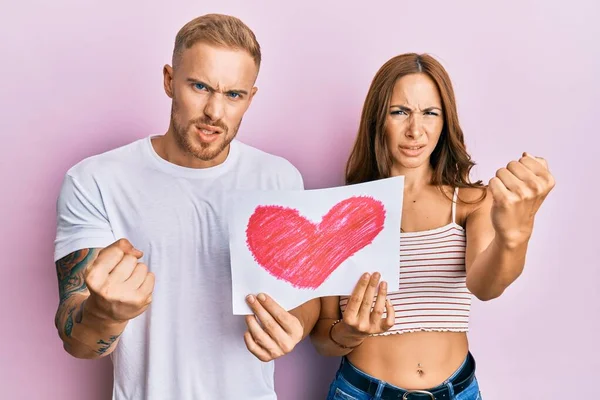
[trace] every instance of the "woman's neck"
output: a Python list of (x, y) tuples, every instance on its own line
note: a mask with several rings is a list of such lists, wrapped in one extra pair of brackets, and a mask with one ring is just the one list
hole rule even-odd
[(421, 191), (425, 187), (430, 185), (433, 173), (433, 169), (429, 163), (416, 168), (393, 167), (391, 176), (404, 176), (404, 187), (405, 193), (413, 193)]

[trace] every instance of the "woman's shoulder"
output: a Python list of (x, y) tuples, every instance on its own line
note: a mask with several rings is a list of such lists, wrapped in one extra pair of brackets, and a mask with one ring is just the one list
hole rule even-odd
[(467, 218), (478, 210), (487, 209), (491, 207), (492, 196), (488, 186), (480, 186), (478, 187), (467, 187), (458, 189), (458, 193), (456, 217), (457, 221), (460, 225), (465, 226)]
[(458, 188), (458, 199), (459, 203), (479, 203), (483, 201), (488, 197), (489, 193), (489, 188), (486, 186), (479, 186), (477, 187), (466, 187)]
[(457, 193), (457, 204), (465, 206), (471, 204), (475, 206), (483, 201), (487, 198), (489, 194), (489, 190), (487, 186), (456, 187), (448, 185), (444, 185), (440, 188), (447, 198), (453, 198), (456, 191)]

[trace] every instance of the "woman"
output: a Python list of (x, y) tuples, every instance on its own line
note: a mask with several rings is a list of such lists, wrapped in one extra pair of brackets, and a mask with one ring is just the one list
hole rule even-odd
[(535, 214), (555, 183), (545, 161), (526, 154), (498, 170), (487, 186), (469, 181), (469, 172), (474, 164), (466, 150), (458, 118), (453, 89), (447, 73), (438, 61), (427, 55), (405, 54), (390, 59), (376, 74), (366, 98), (357, 138), (346, 167), (346, 183), (352, 184), (401, 175), (405, 176), (401, 238), (400, 271), (400, 291), (387, 294), (385, 282), (379, 282), (379, 273), (364, 274), (350, 297), (322, 297), (320, 318), (311, 335), (315, 347), (322, 355), (343, 356), (341, 365), (331, 386), (328, 399), (453, 399), (468, 400), (481, 398), (475, 374), (475, 362), (469, 350), (467, 336), (471, 294), (482, 300), (497, 298), (522, 272)]

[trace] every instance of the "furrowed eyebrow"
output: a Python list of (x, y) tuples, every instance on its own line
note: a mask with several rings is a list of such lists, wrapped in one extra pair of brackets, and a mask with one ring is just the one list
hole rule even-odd
[(390, 108), (398, 108), (403, 111), (412, 111), (412, 109), (406, 106), (400, 105), (391, 105)]
[[(194, 78), (187, 78), (187, 82), (197, 84), (195, 83), (201, 84), (207, 88), (209, 90), (213, 92), (221, 93), (222, 91), (217, 90), (212, 87), (206, 83)], [(248, 95), (248, 91), (241, 89), (230, 89), (232, 90), (228, 90), (224, 93), (235, 93), (244, 95)]]
[[(403, 105), (391, 105), (390, 108), (398, 108), (403, 111), (413, 111), (411, 108)], [(440, 107), (434, 106), (433, 106), (423, 109), (423, 111), (428, 111), (437, 110), (441, 112), (442, 112), (442, 109)]]
[(229, 93), (235, 93), (243, 95), (248, 95), (248, 92), (246, 90), (238, 89), (233, 89), (226, 92)]

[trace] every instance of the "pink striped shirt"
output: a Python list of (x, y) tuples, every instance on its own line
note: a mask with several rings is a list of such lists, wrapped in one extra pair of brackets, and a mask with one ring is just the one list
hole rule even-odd
[[(466, 248), (466, 234), (464, 229), (456, 223), (456, 205), (458, 190), (455, 190), (452, 208), (452, 222), (446, 226), (426, 231), (401, 233), (399, 291), (388, 293), (388, 298), (395, 309), (395, 325), (389, 330), (381, 335), (419, 331), (440, 331), (467, 332), (468, 328), (471, 302), (471, 295), (466, 286), (465, 254)], [(343, 313), (348, 300), (346, 295), (340, 298), (340, 307)]]

